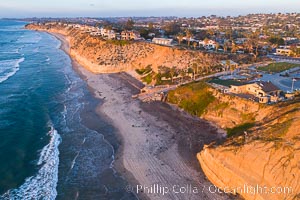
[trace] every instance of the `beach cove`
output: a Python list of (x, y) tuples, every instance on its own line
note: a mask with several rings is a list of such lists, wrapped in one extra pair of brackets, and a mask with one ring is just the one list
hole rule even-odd
[[(142, 87), (141, 83), (125, 73), (105, 74), (94, 74), (87, 70), (83, 63), (78, 63), (73, 57), (72, 61), (73, 67), (87, 83), (91, 91), (95, 97), (105, 102), (96, 106), (96, 112), (98, 116), (104, 116), (116, 127), (121, 143), (120, 147), (116, 153), (115, 160), (113, 164), (117, 171), (121, 173), (130, 184), (125, 189), (136, 194), (142, 199), (228, 199), (227, 196), (214, 193), (209, 190), (211, 183), (205, 177), (200, 167), (196, 158), (196, 154), (202, 149), (204, 144), (208, 144), (222, 137), (216, 128), (206, 121), (193, 117), (178, 109), (164, 103), (143, 103), (138, 100), (132, 99), (132, 95), (137, 94)], [(151, 187), (156, 184), (169, 188), (182, 188), (189, 186), (198, 190), (193, 192), (183, 189), (183, 191), (172, 189), (166, 194), (150, 191)], [(68, 38), (61, 34), (52, 32), (51, 34), (58, 38), (62, 43), (62, 48), (67, 54), (69, 51), (69, 45)], [(137, 186), (144, 186), (139, 191)]]

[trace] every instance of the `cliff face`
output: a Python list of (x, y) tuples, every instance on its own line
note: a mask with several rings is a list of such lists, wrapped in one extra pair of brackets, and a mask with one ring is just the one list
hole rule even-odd
[(265, 117), (272, 112), (273, 107), (260, 104), (238, 97), (223, 94), (213, 89), (211, 90), (216, 98), (214, 102), (213, 102), (206, 108), (206, 112), (202, 116), (202, 118), (215, 123), (222, 128), (232, 128), (239, 125), (246, 123), (252, 123), (261, 121)]
[[(284, 103), (274, 106), (259, 109), (259, 105), (250, 105), (249, 110), (256, 114), (256, 124), (252, 129), (250, 134), (232, 138), (220, 146), (206, 146), (202, 152), (198, 153), (197, 157), (204, 172), (210, 181), (220, 188), (228, 192), (230, 187), (232, 193), (235, 190), (246, 199), (263, 199), (267, 200), (300, 199), (300, 119), (299, 100), (295, 103)], [(231, 125), (228, 120), (237, 121), (241, 120), (239, 115), (234, 116), (234, 113), (230, 113), (230, 109), (224, 109), (223, 115), (228, 119), (222, 121), (220, 117), (207, 114), (207, 118), (213, 120), (222, 125)], [(244, 103), (238, 103), (233, 101), (232, 105), (235, 105), (237, 111), (243, 108)]]
[[(177, 104), (191, 113), (196, 114), (193, 110), (205, 104), (207, 105), (201, 115), (201, 117), (214, 123), (223, 128), (227, 128), (230, 135), (223, 144), (211, 144), (205, 147), (197, 156), (204, 173), (212, 183), (228, 193), (238, 193), (246, 199), (259, 199), (270, 200), (297, 199), (296, 196), (300, 194), (300, 108), (300, 98), (288, 102), (284, 102), (274, 105), (265, 105), (257, 103), (235, 96), (223, 94), (211, 88), (208, 90), (199, 87), (204, 84), (194, 83), (189, 85), (180, 87), (169, 93), (169, 102)], [(202, 102), (195, 107), (191, 107), (198, 102)], [(208, 97), (212, 95), (214, 98)], [(209, 103), (206, 99), (210, 99)]]
[(42, 26), (37, 26), (32, 24), (27, 26), (28, 29), (59, 33), (67, 37), (70, 44), (70, 55), (76, 59), (79, 63), (89, 70), (95, 73), (107, 73), (134, 70), (132, 69), (143, 68), (149, 65), (156, 71), (159, 66), (185, 68), (190, 67), (192, 63), (196, 62), (203, 65), (210, 66), (214, 66), (218, 64), (218, 58), (214, 55), (204, 54), (200, 52), (185, 50), (156, 45), (144, 42), (124, 42), (123, 44), (112, 41), (106, 41), (98, 37), (94, 37), (78, 29), (73, 29), (61, 26), (54, 26), (50, 27)]

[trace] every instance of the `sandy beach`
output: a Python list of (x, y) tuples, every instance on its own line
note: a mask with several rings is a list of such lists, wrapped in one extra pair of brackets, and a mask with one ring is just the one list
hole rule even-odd
[[(193, 117), (177, 108), (161, 102), (143, 103), (136, 99), (132, 99), (132, 95), (139, 93), (142, 84), (126, 73), (108, 74), (94, 74), (90, 72), (73, 60), (73, 67), (87, 83), (96, 98), (104, 100), (104, 104), (98, 105), (95, 109), (99, 116), (104, 116), (117, 128), (121, 143), (121, 147), (116, 153), (114, 166), (119, 173), (121, 173), (130, 184), (125, 188), (135, 193), (141, 199), (233, 199), (225, 195), (216, 193), (212, 185), (205, 177), (196, 158), (196, 153), (200, 152), (204, 145), (222, 139), (222, 133), (211, 124), (203, 120)], [(69, 45), (67, 40), (63, 35), (52, 33), (55, 36), (62, 42), (62, 48), (65, 52), (69, 53)], [(163, 194), (159, 188), (169, 189)], [(152, 187), (156, 185), (158, 190)]]

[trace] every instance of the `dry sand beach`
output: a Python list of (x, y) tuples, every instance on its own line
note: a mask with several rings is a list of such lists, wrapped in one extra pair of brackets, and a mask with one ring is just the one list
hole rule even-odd
[[(115, 167), (129, 182), (128, 190), (138, 193), (137, 196), (142, 199), (232, 199), (222, 194), (215, 193), (211, 184), (205, 177), (196, 158), (196, 153), (202, 149), (204, 144), (208, 144), (216, 140), (220, 140), (222, 134), (214, 126), (203, 120), (193, 117), (178, 109), (167, 104), (158, 102), (154, 103), (143, 103), (136, 99), (132, 99), (132, 94), (137, 94), (142, 86), (141, 83), (125, 73), (111, 74), (93, 74), (77, 63), (73, 59), (73, 67), (87, 83), (96, 98), (103, 99), (104, 101), (103, 105), (97, 106), (96, 111), (101, 116), (105, 115), (118, 130), (119, 135), (121, 139), (121, 147), (118, 151), (116, 156)], [(63, 42), (61, 48), (68, 53), (69, 49), (68, 41), (63, 35), (51, 33)], [(158, 189), (162, 187), (167, 187), (168, 191), (164, 196), (161, 190)], [(150, 190), (155, 185), (157, 186), (157, 190), (148, 191)], [(136, 186), (141, 187), (149, 187), (137, 190)]]

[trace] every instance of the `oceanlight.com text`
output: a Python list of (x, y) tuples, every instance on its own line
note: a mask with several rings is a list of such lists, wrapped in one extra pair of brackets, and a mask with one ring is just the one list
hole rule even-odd
[(137, 185), (133, 187), (129, 185), (125, 188), (129, 192), (133, 192), (137, 194), (143, 193), (148, 194), (154, 194), (165, 195), (173, 193), (174, 194), (191, 194), (208, 193), (231, 194), (247, 194), (251, 195), (262, 194), (293, 194), (293, 188), (285, 186), (274, 186), (270, 187), (257, 185), (251, 185), (245, 184), (241, 186), (237, 187), (227, 187), (219, 188), (215, 185), (203, 186), (195, 186), (190, 184), (182, 185), (177, 185), (177, 184), (169, 186), (165, 186), (158, 184), (154, 184), (150, 186), (142, 185)]

